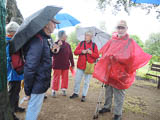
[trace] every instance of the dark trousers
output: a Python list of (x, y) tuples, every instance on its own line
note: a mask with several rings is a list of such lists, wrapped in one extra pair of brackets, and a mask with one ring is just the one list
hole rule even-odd
[(14, 110), (18, 107), (19, 99), (19, 95), (21, 88), (21, 81), (10, 81), (8, 84), (8, 88), (9, 98), (12, 110), (13, 110), (14, 113), (16, 111)]

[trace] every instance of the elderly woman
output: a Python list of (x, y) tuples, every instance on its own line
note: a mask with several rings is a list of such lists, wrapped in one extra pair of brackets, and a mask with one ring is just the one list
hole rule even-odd
[(92, 74), (89, 74), (85, 73), (86, 66), (87, 62), (90, 63), (94, 64), (94, 63), (99, 56), (97, 46), (96, 44), (92, 42), (92, 36), (93, 36), (92, 32), (89, 31), (85, 33), (85, 41), (80, 42), (76, 49), (74, 53), (77, 56), (79, 56), (77, 64), (77, 68), (75, 80), (74, 92), (72, 96), (69, 97), (72, 99), (78, 97), (78, 93), (79, 95), (81, 81), (83, 76), (85, 76), (84, 85), (83, 89), (81, 102), (85, 102), (85, 98), (87, 94), (89, 87), (89, 85)]
[[(11, 56), (9, 54), (9, 44), (8, 44), (11, 39), (19, 27), (19, 25), (15, 22), (10, 22), (6, 27), (6, 33), (7, 33), (6, 37), (7, 43), (6, 49), (7, 57), (7, 71), (8, 87), (9, 89), (8, 90), (10, 102), (13, 113), (15, 112), (24, 112), (25, 110), (25, 109), (18, 106), (19, 100), (19, 95), (21, 87), (21, 80), (25, 79), (24, 78), (22, 73), (22, 75), (18, 75), (16, 71), (12, 68), (11, 61)], [(18, 120), (19, 119), (13, 114), (14, 120)]]
[(74, 63), (73, 56), (72, 52), (71, 47), (66, 41), (67, 40), (67, 36), (65, 31), (59, 31), (58, 36), (59, 40), (56, 43), (60, 48), (58, 53), (57, 51), (55, 55), (54, 53), (53, 60), (53, 71), (54, 69), (52, 84), (52, 96), (55, 97), (56, 97), (56, 91), (60, 90), (59, 89), (60, 77), (62, 81), (61, 83), (62, 95), (65, 96), (66, 96), (66, 90), (68, 87), (68, 74), (70, 65), (71, 63), (71, 67), (74, 68)]

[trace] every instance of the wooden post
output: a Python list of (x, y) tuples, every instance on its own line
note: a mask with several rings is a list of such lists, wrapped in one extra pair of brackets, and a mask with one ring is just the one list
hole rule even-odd
[(0, 0), (0, 120), (13, 120), (12, 112), (10, 107), (8, 94), (7, 87), (7, 68), (6, 61), (7, 63), (6, 54), (6, 44), (5, 39), (6, 33), (5, 33), (6, 11), (6, 1), (4, 0)]
[(158, 83), (157, 88), (160, 89), (160, 77), (158, 77)]

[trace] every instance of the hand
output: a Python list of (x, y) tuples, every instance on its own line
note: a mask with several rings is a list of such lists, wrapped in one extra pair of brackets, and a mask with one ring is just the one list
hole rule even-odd
[(58, 44), (60, 47), (62, 45), (62, 41), (59, 41)]
[(87, 53), (87, 50), (82, 50), (82, 53), (85, 54)]
[(92, 54), (92, 51), (88, 49), (87, 52), (88, 54)]
[(26, 101), (30, 100), (30, 96), (25, 96), (24, 100)]

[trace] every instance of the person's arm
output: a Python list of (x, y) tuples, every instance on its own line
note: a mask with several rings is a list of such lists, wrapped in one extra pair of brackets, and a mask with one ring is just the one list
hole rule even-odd
[(74, 52), (75, 55), (79, 55), (82, 54), (82, 50), (80, 44), (82, 43), (80, 42), (76, 48)]
[(72, 67), (74, 67), (74, 60), (71, 47), (69, 44), (70, 54), (69, 59)]
[(44, 41), (39, 40), (41, 39), (35, 38), (34, 38), (30, 44), (30, 46), (28, 50), (25, 59), (26, 57), (24, 68), (24, 86), (25, 94), (28, 96), (30, 96), (32, 91), (32, 89), (34, 82), (35, 79), (34, 79), (36, 71), (37, 71), (40, 64), (40, 61), (42, 58), (43, 44)]
[(94, 52), (93, 50), (91, 56), (92, 57), (96, 59), (100, 57), (99, 56), (97, 45), (95, 44)]

